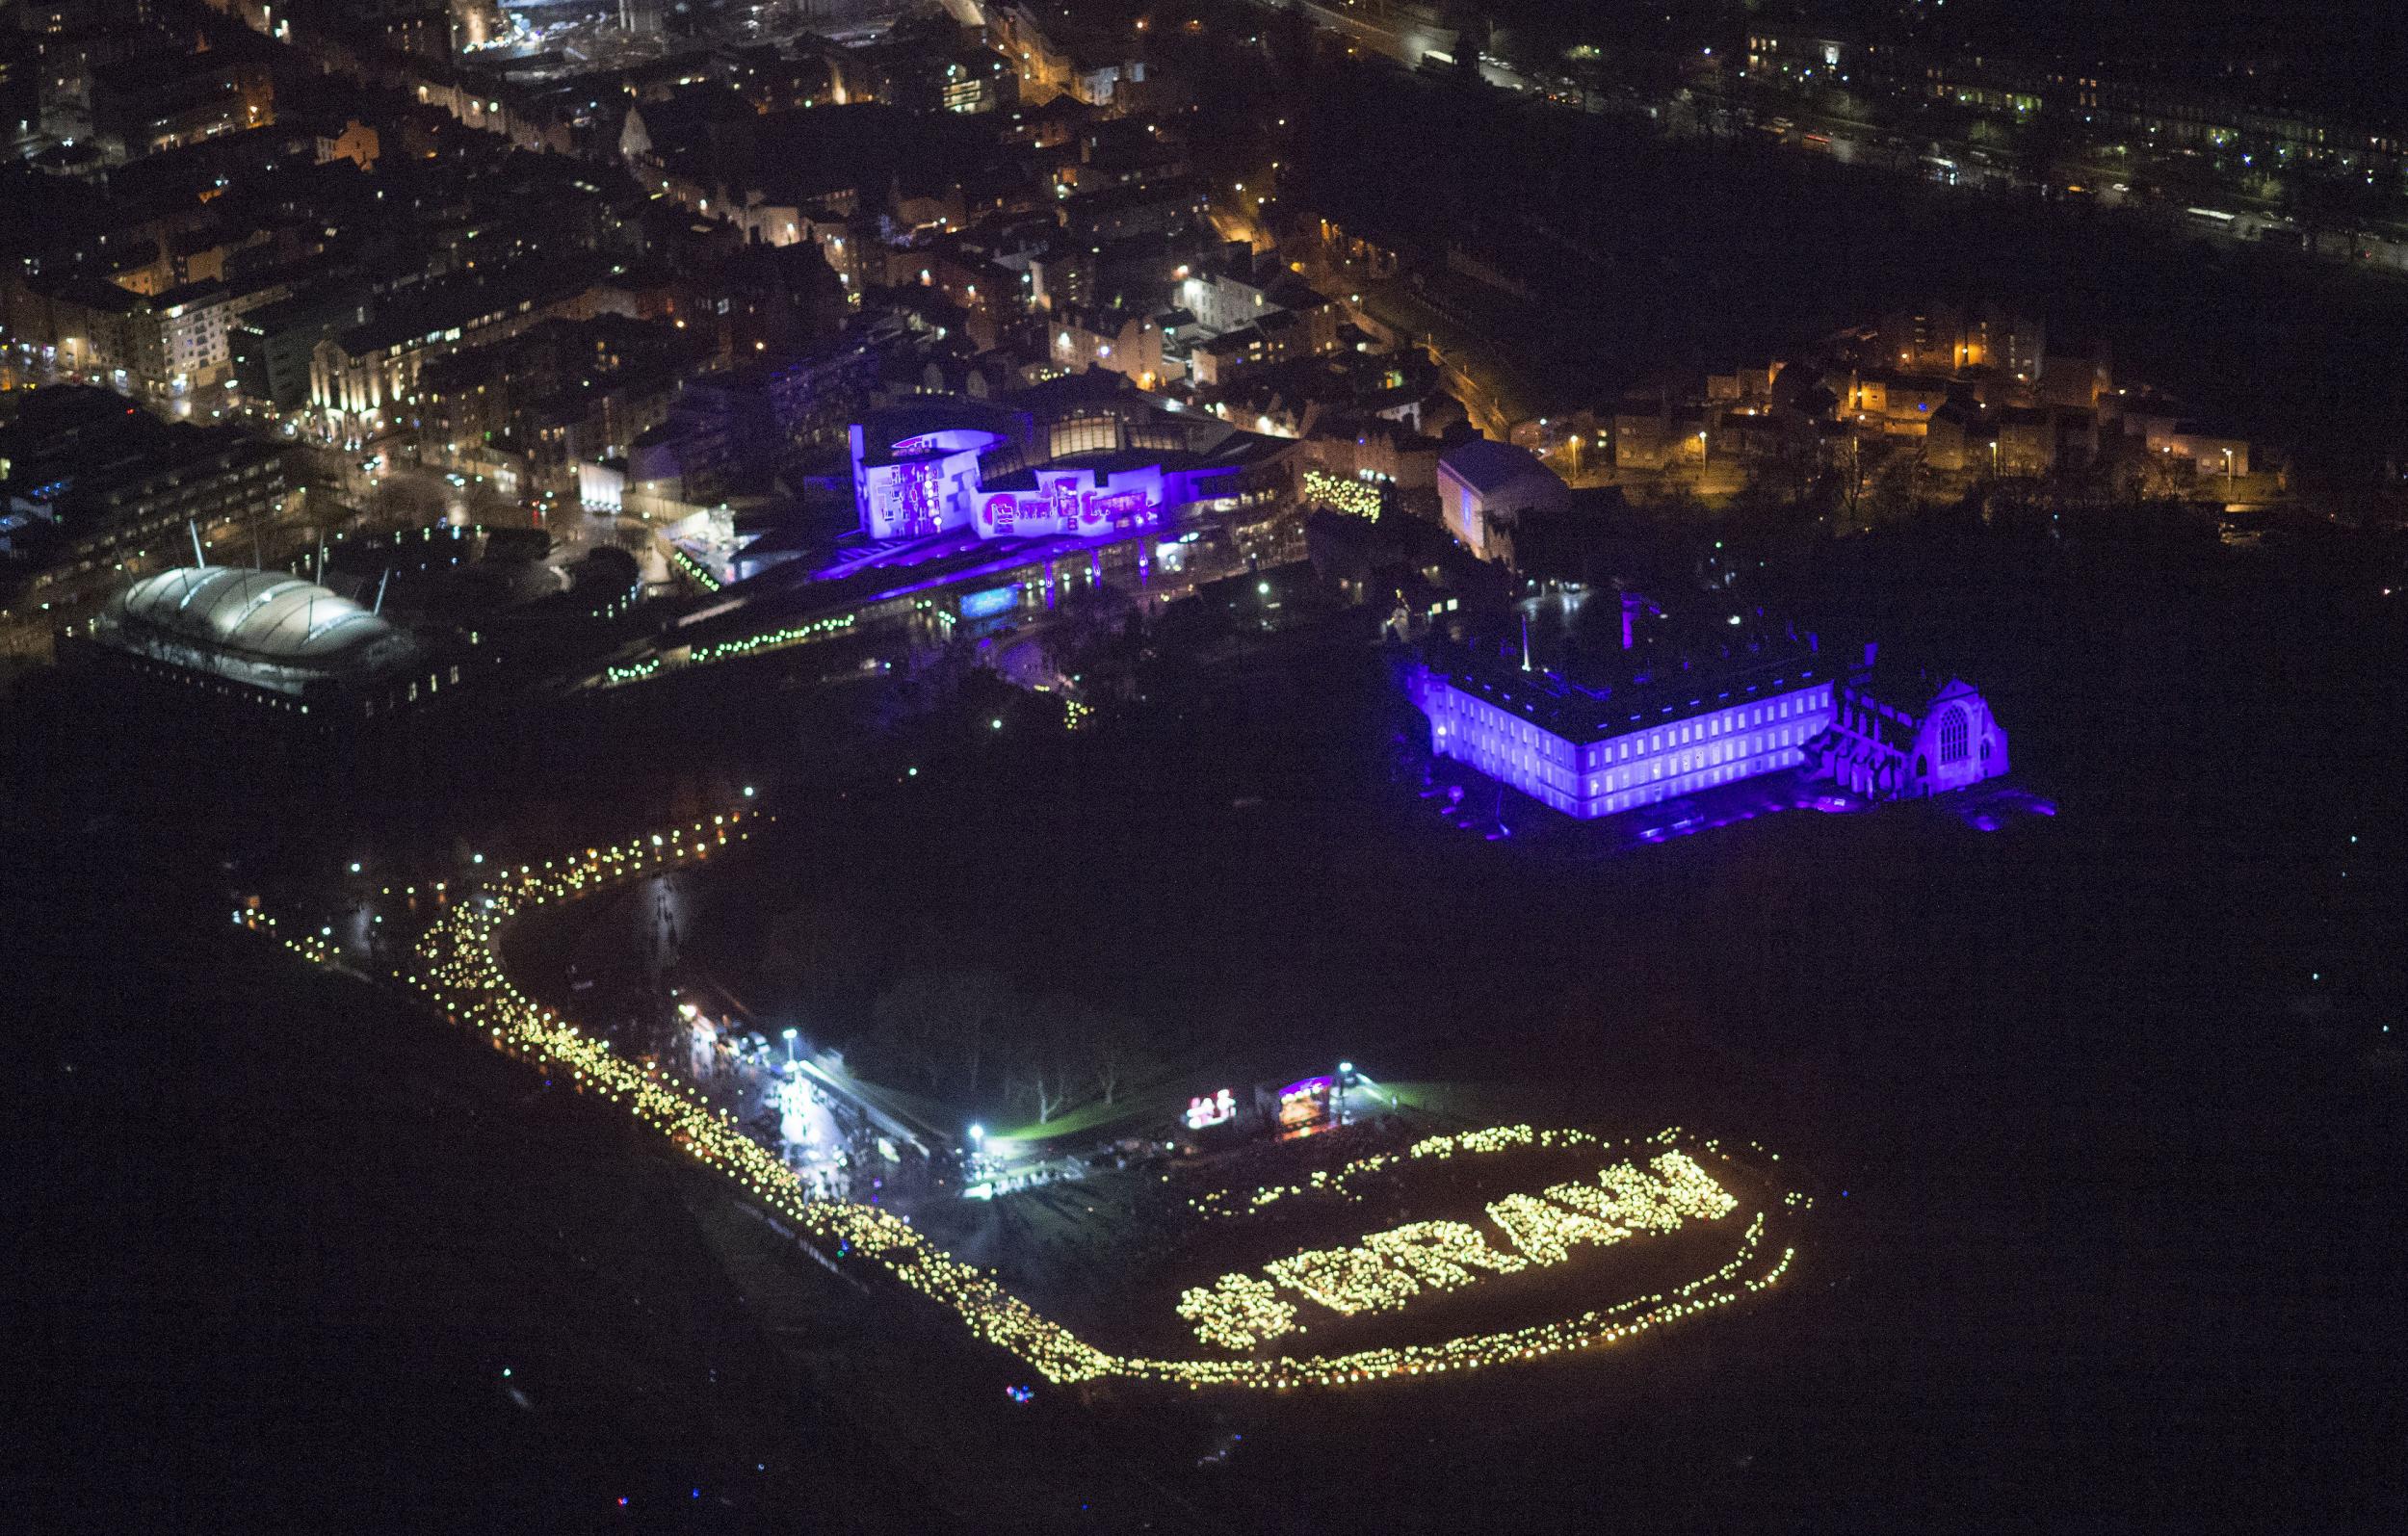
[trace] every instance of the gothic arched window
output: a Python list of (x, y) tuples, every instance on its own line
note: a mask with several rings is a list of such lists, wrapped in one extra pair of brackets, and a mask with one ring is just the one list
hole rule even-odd
[(1968, 754), (1969, 740), (1968, 723), (1961, 709), (1951, 706), (1943, 712), (1939, 724), (1939, 758), (1943, 767), (1964, 761)]

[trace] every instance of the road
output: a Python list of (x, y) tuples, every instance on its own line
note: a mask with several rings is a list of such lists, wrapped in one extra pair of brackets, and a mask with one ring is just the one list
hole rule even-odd
[[(1429, 29), (1395, 17), (1383, 4), (1344, 0), (1333, 6), (1316, 0), (1256, 0), (1266, 10), (1294, 12), (1348, 39), (1351, 45), (1393, 60), (1409, 69), (1420, 67), (1426, 55), (1434, 51), (1452, 57), (1461, 39), (1451, 31)], [(1495, 87), (1519, 92), (1537, 91), (1539, 85), (1506, 65), (1484, 60), (1479, 69), (1484, 80)]]

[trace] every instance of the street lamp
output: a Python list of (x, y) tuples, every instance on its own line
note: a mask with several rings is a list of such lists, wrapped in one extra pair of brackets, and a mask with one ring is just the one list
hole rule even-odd
[(787, 1046), (790, 1065), (795, 1063), (796, 1057), (795, 1054), (796, 1048), (795, 1043), (798, 1037), (798, 1030), (793, 1028), (787, 1028), (781, 1032)]

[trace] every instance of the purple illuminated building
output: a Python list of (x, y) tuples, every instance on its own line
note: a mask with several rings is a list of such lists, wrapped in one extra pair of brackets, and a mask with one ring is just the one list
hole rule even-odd
[(1184, 506), (1222, 495), (1239, 471), (1228, 466), (1167, 467), (1162, 456), (1117, 451), (1030, 468), (1009, 462), (1020, 456), (1006, 432), (965, 427), (925, 431), (880, 445), (861, 424), (851, 428), (852, 476), (861, 531), (873, 539), (916, 539), (963, 531), (979, 537), (1104, 537), (1162, 527)]
[(1959, 678), (1876, 666), (1874, 646), (1866, 647), (1865, 664), (1843, 684), (1827, 739), (1819, 744), (1818, 770), (1841, 787), (1872, 799), (1918, 797), (1961, 789), (2008, 771), (2007, 736), (1979, 691)]
[(1879, 673), (1869, 646), (1861, 667), (1843, 670), (1809, 641), (1759, 645), (1719, 661), (1672, 660), (1648, 667), (1625, 668), (1613, 681), (1583, 684), (1529, 663), (1471, 656), (1415, 665), (1407, 679), (1408, 695), (1430, 722), (1431, 748), (1577, 820), (1603, 818), (1763, 774), (1793, 770), (1874, 799), (1919, 796), (1963, 787), (2007, 770), (2006, 738), (1978, 692), (1957, 678), (1940, 684)]
[(1003, 441), (1001, 433), (965, 428), (926, 432), (874, 449), (866, 440), (864, 426), (855, 423), (850, 430), (852, 478), (862, 532), (877, 539), (925, 537), (970, 523), (970, 508), (980, 492), (980, 456)]

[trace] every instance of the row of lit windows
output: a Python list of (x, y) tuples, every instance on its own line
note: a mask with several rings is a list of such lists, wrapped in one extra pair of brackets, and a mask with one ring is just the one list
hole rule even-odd
[[(1631, 766), (1585, 779), (1586, 798), (1609, 794), (1610, 810), (1645, 802), (1626, 790), (1649, 799), (1746, 776), (1795, 761), (1795, 748), (1824, 728), (1831, 691), (1823, 685), (1586, 746), (1585, 766), (1592, 769), (1610, 764)], [(1501, 708), (1449, 688), (1438, 697), (1439, 710), (1458, 716), (1457, 725), (1436, 722), (1438, 750), (1567, 811), (1583, 790), (1570, 742)]]
[[(1829, 686), (1824, 686), (1759, 703), (1734, 707), (1644, 733), (1634, 733), (1585, 747), (1585, 766), (1593, 768), (1610, 763), (1625, 763), (1696, 743), (1719, 741), (1745, 729), (1794, 719), (1800, 720), (1830, 704)], [(1450, 688), (1441, 697), (1441, 708), (1453, 704), (1465, 722), (1456, 728), (1472, 749), (1483, 749), (1528, 764), (1570, 756), (1570, 742), (1508, 712)], [(1789, 736), (1801, 741), (1805, 733), (1793, 729)]]
[(1587, 766), (1625, 762), (1697, 742), (1716, 741), (1743, 730), (1770, 723), (1800, 718), (1828, 706), (1831, 697), (1827, 685), (1752, 705), (1741, 705), (1646, 733), (1643, 739), (1637, 732), (1594, 745), (1587, 751)]
[[(1770, 751), (1785, 751), (1803, 742), (1819, 730), (1801, 722), (1741, 739), (1735, 738), (1663, 755), (1586, 780), (1589, 796), (1716, 768)], [(1538, 786), (1552, 794), (1578, 790), (1578, 781), (1526, 749), (1499, 747), (1479, 738), (1484, 733), (1474, 732), (1455, 754), (1490, 775), (1508, 779), (1523, 787)], [(1745, 772), (1763, 771), (1762, 764)]]
[(1610, 794), (1585, 803), (1585, 814), (1592, 817), (1611, 815), (1792, 766), (1802, 760), (1799, 752), (1789, 748), (1760, 759), (1705, 768), (1686, 778), (1651, 783), (1625, 792)]
[(1813, 732), (1803, 723), (1699, 747), (1588, 779), (1589, 794), (1684, 775), (1702, 768), (1714, 768), (1770, 750), (1780, 750), (1802, 743)]
[(1536, 799), (1569, 815), (1584, 818), (1609, 816), (1792, 766), (1801, 761), (1802, 754), (1793, 749), (1784, 749), (1768, 756), (1702, 768), (1684, 777), (1642, 784), (1635, 788), (1578, 800), (1543, 784), (1532, 784), (1508, 775), (1499, 775)]

